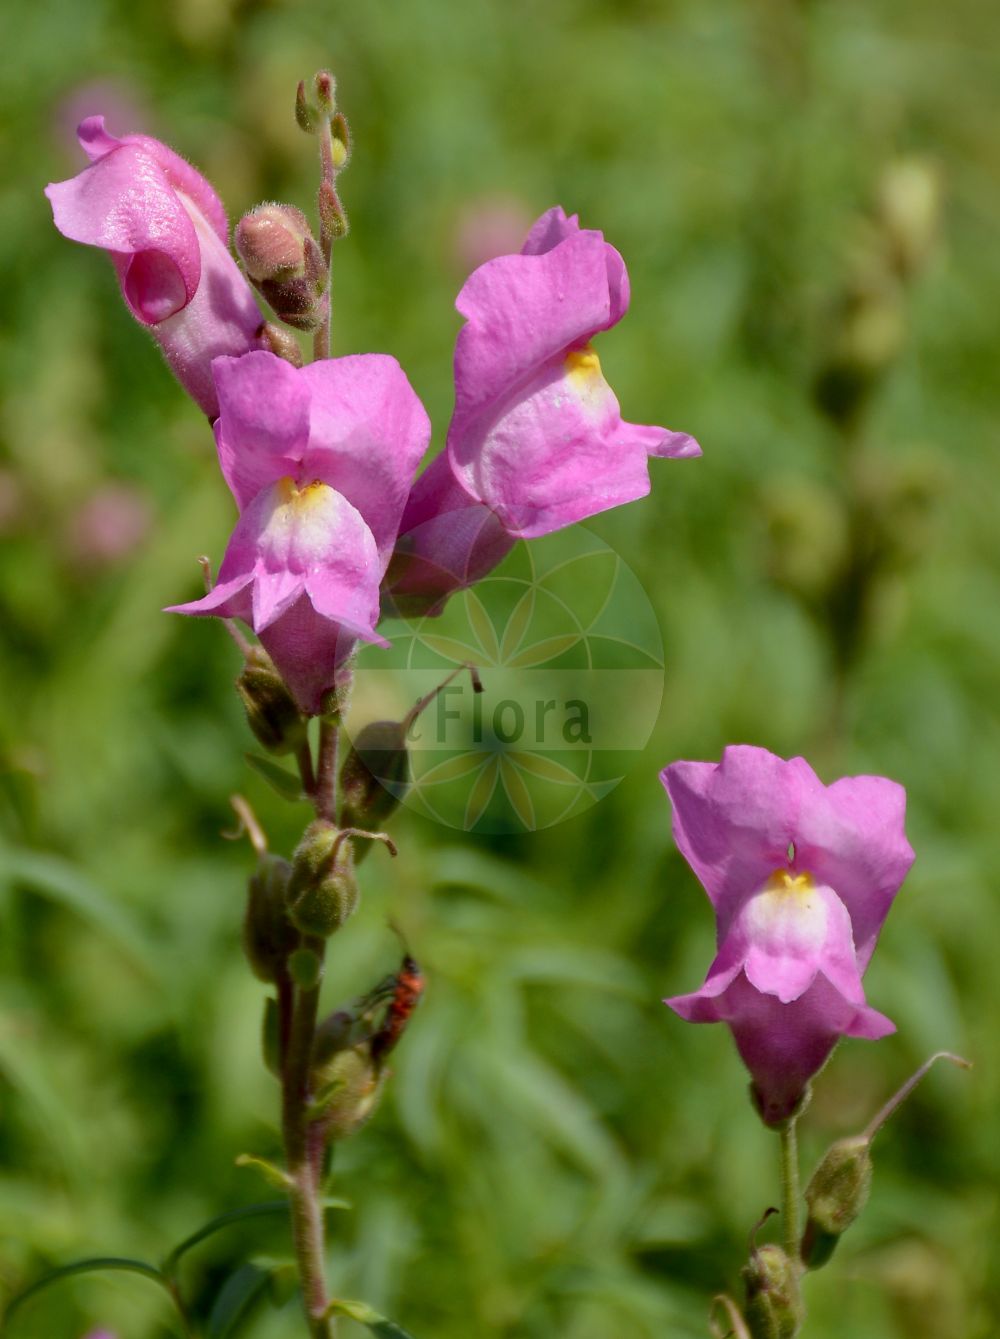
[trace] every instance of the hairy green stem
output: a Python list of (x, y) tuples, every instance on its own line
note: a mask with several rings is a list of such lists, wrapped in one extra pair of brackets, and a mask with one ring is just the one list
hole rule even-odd
[[(311, 1145), (309, 1111), (311, 1058), (319, 1003), (320, 985), (308, 988), (296, 987), (290, 1001), (291, 1018), (287, 1025), (288, 1042), (282, 1073), (282, 1125), (288, 1174), (291, 1179), (289, 1194), (293, 1240), (310, 1339), (333, 1339), (333, 1323), (323, 1316), (329, 1302), (326, 1288), (324, 1266), (325, 1229), (320, 1180), (317, 1164)], [(305, 936), (302, 944), (322, 959), (325, 949), (324, 940)]]
[[(320, 246), (327, 268), (327, 284), (322, 298), (323, 310), (323, 319), (314, 334), (313, 349), (314, 360), (329, 358), (331, 348), (333, 235), (324, 218), (321, 209), (320, 232)], [(336, 176), (336, 169), (333, 161), (330, 124), (329, 119), (325, 119), (319, 133), (322, 182), (333, 187)]]
[(781, 1177), (784, 1249), (791, 1260), (798, 1260), (800, 1229), (800, 1209), (799, 1170), (796, 1127), (797, 1117), (793, 1116), (782, 1125), (780, 1130), (781, 1150)]
[(339, 724), (333, 720), (325, 717), (320, 719), (320, 729), (315, 791), (315, 804), (317, 817), (334, 821), (337, 803), (337, 775)]

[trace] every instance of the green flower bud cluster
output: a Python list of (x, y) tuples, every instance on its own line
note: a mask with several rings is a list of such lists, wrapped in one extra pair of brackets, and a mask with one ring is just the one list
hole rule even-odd
[(287, 917), (286, 900), (291, 868), (288, 861), (265, 852), (260, 857), (257, 869), (250, 879), (242, 935), (244, 951), (252, 971), (260, 980), (273, 983), (283, 974), (288, 957), (297, 945), (299, 936)]
[(322, 1119), (328, 1140), (337, 1141), (345, 1139), (362, 1127), (376, 1109), (387, 1073), (374, 1060), (366, 1042), (335, 1052), (326, 1063), (313, 1071), (316, 1095), (313, 1105), (315, 1116)]
[(352, 841), (334, 824), (326, 820), (317, 820), (308, 826), (293, 856), (287, 891), (288, 913), (293, 923), (304, 935), (326, 938), (342, 927), (357, 908), (359, 895), (354, 869), (354, 854)]
[[(316, 1030), (312, 1055), (312, 1118), (322, 1120), (328, 1139), (339, 1140), (348, 1137), (367, 1121), (378, 1102), (387, 1073), (386, 1059), (399, 1040), (423, 990), (423, 979), (418, 964), (406, 953), (398, 972), (379, 983), (370, 993), (330, 1014)], [(380, 1020), (375, 1017), (384, 1005), (384, 1013)]]
[(752, 1339), (796, 1339), (805, 1317), (799, 1282), (801, 1266), (778, 1245), (768, 1244), (754, 1250), (743, 1272), (746, 1298), (744, 1316)]
[(351, 137), (346, 117), (336, 109), (336, 84), (332, 75), (324, 69), (315, 76), (308, 94), (304, 82), (300, 82), (297, 89), (295, 114), (298, 125), (304, 132), (319, 136), (324, 169), (324, 179), (319, 189), (318, 204), (324, 247), (347, 235), (349, 228), (347, 216), (334, 185), (334, 178), (349, 164), (351, 153)]

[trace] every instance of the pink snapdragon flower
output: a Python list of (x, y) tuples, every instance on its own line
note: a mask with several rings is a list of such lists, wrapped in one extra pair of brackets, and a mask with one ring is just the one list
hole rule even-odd
[(272, 354), (258, 350), (239, 358), (220, 357), (213, 366), (220, 407), (216, 430), (220, 466), (241, 513), (210, 595), (172, 609), (179, 613), (239, 618), (254, 629), (304, 712), (318, 714), (341, 666), (359, 639), (386, 645), (374, 629), (379, 616), (379, 586), (390, 557), (413, 475), (428, 443), (431, 423), (397, 361), (387, 355), (357, 355), (319, 361), (298, 369)]
[(904, 834), (905, 792), (896, 782), (877, 776), (846, 777), (824, 787), (804, 758), (786, 761), (759, 747), (729, 746), (719, 764), (677, 761), (660, 774), (673, 808), (673, 833), (678, 847), (707, 892), (716, 912), (718, 951), (700, 990), (664, 1001), (688, 1022), (728, 1022), (741, 1057), (751, 1073), (754, 1098), (766, 1123), (779, 1124), (795, 1110), (811, 1077), (821, 1068), (840, 1036), (879, 1038), (895, 1030), (890, 1020), (867, 1005), (861, 979), (873, 952), (883, 920), (915, 856)]
[(517, 539), (541, 536), (649, 493), (648, 457), (690, 457), (702, 454), (697, 442), (687, 434), (624, 422), (590, 340), (622, 319), (630, 298), (624, 261), (598, 231), (580, 229), (578, 219), (555, 206), (537, 220), (519, 254), (499, 256), (474, 270), (455, 303), (466, 322), (458, 337), (454, 359), (455, 407), (447, 438), (447, 454), (438, 458), (415, 485), (387, 586), (402, 613), (438, 613), (450, 593), (478, 579), (496, 565)]
[(261, 346), (259, 332), (264, 322), (250, 288), (228, 250), (228, 229), (224, 208), (210, 184), (191, 165), (159, 141), (143, 135), (111, 136), (105, 129), (103, 116), (85, 118), (78, 128), (79, 141), (92, 163), (75, 177), (46, 187), (57, 228), (68, 238), (107, 250), (116, 269), (125, 301), (135, 317), (152, 332), (177, 378), (211, 419), (219, 412), (210, 363), (218, 355), (237, 355)]
[(519, 254), (498, 257), (475, 270), (462, 289), (455, 304), (467, 322), (458, 337), (455, 355), (455, 408), (446, 442), (454, 473), (471, 497), (490, 508), (512, 536), (526, 538), (543, 535), (649, 493), (648, 456), (699, 456), (700, 448), (689, 435), (624, 422), (589, 340), (621, 321), (629, 304), (628, 279), (623, 260), (598, 231), (580, 229), (578, 219), (555, 206), (537, 220)]

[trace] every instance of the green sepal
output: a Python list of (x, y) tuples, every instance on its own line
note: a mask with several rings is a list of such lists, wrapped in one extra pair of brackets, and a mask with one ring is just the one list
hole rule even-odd
[(249, 966), (258, 979), (268, 983), (276, 983), (282, 976), (287, 958), (298, 943), (298, 934), (289, 921), (286, 912), (286, 892), (291, 868), (289, 862), (265, 851), (260, 855), (257, 868), (248, 880), (248, 890), (242, 930), (242, 944)]
[(280, 1031), (280, 1020), (277, 1000), (272, 996), (266, 997), (262, 1022), (262, 1033), (261, 1038), (263, 1059), (268, 1070), (276, 1077), (281, 1078)]
[[(259, 743), (269, 751), (278, 754), (292, 753), (302, 746), (307, 737), (307, 722), (269, 657), (255, 651), (249, 658), (236, 682), (236, 688), (244, 707), (249, 727)], [(308, 256), (310, 242), (315, 249), (305, 217), (296, 212), (307, 232), (301, 243), (303, 252)], [(240, 253), (249, 274), (255, 269), (253, 252)], [(262, 275), (251, 274), (252, 281), (259, 287)], [(282, 316), (281, 308), (273, 304), (277, 315)], [(247, 247), (251, 246), (248, 224)], [(253, 219), (255, 212), (246, 218)]]

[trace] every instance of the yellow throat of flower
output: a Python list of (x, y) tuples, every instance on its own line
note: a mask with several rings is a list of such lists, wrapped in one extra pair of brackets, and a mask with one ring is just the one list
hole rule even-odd
[(762, 891), (793, 894), (800, 894), (807, 893), (814, 887), (814, 880), (811, 874), (807, 872), (795, 874), (786, 869), (779, 869), (772, 873)]
[(574, 350), (567, 354), (564, 360), (564, 365), (568, 376), (582, 389), (588, 388), (595, 380), (603, 378), (599, 358), (592, 345), (588, 344), (580, 349)]
[(277, 500), (280, 507), (289, 506), (297, 512), (307, 511), (320, 502), (328, 490), (328, 486), (319, 480), (315, 480), (300, 488), (290, 476), (284, 476), (277, 485)]

